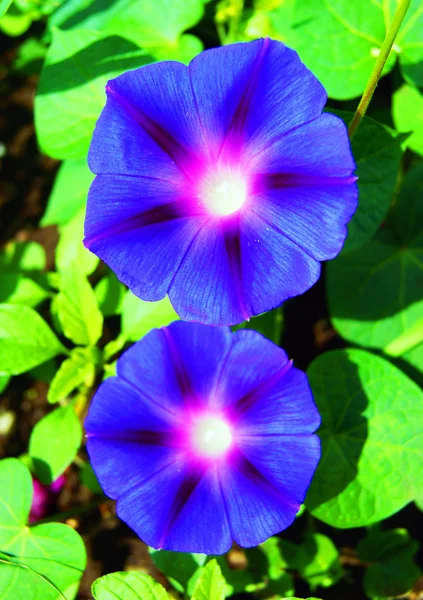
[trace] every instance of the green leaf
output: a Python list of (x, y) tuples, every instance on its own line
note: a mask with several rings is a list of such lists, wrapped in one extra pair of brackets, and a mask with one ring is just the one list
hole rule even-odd
[[(330, 97), (341, 100), (353, 98), (362, 94), (384, 40), (386, 31), (382, 3), (370, 2), (366, 0), (325, 0), (321, 1), (303, 0), (297, 3), (293, 34), (288, 39), (288, 44), (293, 45), (306, 65), (324, 85)], [(394, 66), (397, 52), (393, 51), (385, 66), (383, 74), (387, 74)]]
[(327, 287), (329, 310), (334, 326), (344, 338), (354, 343), (375, 348), (383, 348), (401, 336), (423, 318), (423, 301), (421, 293), (423, 286), (423, 165), (407, 173), (399, 199), (385, 224), (372, 240), (357, 250), (342, 254), (328, 264), (327, 275)]
[(98, 495), (103, 494), (103, 491), (93, 470), (89, 462), (83, 464), (81, 471), (81, 483), (87, 487), (91, 492)]
[(33, 12), (23, 13), (12, 3), (4, 16), (0, 18), (0, 31), (2, 31), (9, 36), (16, 37), (21, 35), (26, 32), (31, 25), (34, 16), (36, 16)]
[(61, 274), (60, 290), (57, 299), (57, 314), (64, 334), (76, 344), (88, 346), (94, 346), (101, 336), (103, 324), (103, 317), (99, 309), (94, 291), (84, 274), (79, 272), (76, 266), (69, 269)]
[(102, 577), (93, 582), (92, 591), (95, 600), (169, 600), (169, 596), (165, 589), (150, 576), (142, 573), (134, 572), (117, 572)]
[(45, 275), (39, 272), (45, 268), (46, 260), (44, 248), (39, 244), (35, 242), (13, 242), (8, 244), (4, 250), (0, 254), (0, 303), (17, 304), (21, 304), (34, 307), (50, 296)]
[(171, 58), (180, 59), (182, 54), (186, 53), (187, 45), (193, 45), (192, 40), (188, 41), (184, 38), (194, 38), (197, 45), (199, 40), (193, 36), (180, 36), (186, 30), (191, 28), (199, 22), (204, 12), (203, 0), (147, 0), (100, 0), (86, 9), (84, 0), (73, 0), (57, 10), (50, 24), (57, 26), (61, 29), (80, 28), (104, 32), (109, 35), (119, 35), (136, 44), (155, 52), (160, 51), (176, 52), (177, 56), (161, 56), (157, 58)]
[(32, 526), (26, 526), (32, 499), (32, 479), (29, 471), (18, 459), (8, 458), (0, 462), (0, 488), (2, 492), (2, 501), (0, 505), (0, 597), (4, 600), (15, 600), (23, 598), (30, 600), (72, 600), (76, 594), (86, 561), (84, 544), (76, 531), (66, 525), (55, 523)]
[(201, 554), (179, 553), (175, 553), (170, 551), (160, 550), (149, 548), (150, 555), (155, 565), (172, 583), (177, 591), (182, 593), (187, 589), (189, 581), (194, 574), (204, 563), (207, 557)]
[(95, 292), (98, 304), (104, 316), (106, 317), (122, 313), (123, 300), (125, 296), (126, 288), (117, 278), (113, 272), (110, 272), (99, 281), (95, 288)]
[(66, 352), (61, 344), (44, 320), (32, 309), (25, 306), (0, 304), (0, 363), (2, 372), (15, 375), (25, 372), (58, 355)]
[(8, 243), (0, 254), (0, 268), (8, 272), (26, 272), (41, 271), (46, 268), (46, 257), (44, 248), (39, 243), (30, 241), (31, 242), (12, 242)]
[(3, 393), (7, 387), (9, 383), (10, 379), (10, 376), (7, 374), (0, 373), (0, 393)]
[[(395, 46), (398, 50), (399, 54), (399, 60), (401, 71), (405, 79), (417, 86), (423, 86), (423, 6), (420, 0), (412, 0), (406, 14), (402, 25), (395, 42)], [(396, 7), (397, 0), (391, 0), (385, 4), (390, 5), (390, 18), (392, 16)]]
[(77, 212), (77, 214), (67, 223), (59, 227), (60, 238), (56, 250), (56, 265), (59, 271), (64, 272), (68, 270), (71, 265), (78, 264), (78, 270), (85, 275), (89, 275), (95, 271), (99, 261), (98, 257), (96, 256), (83, 246), (83, 237), (85, 213), (85, 206)]
[(67, 31), (53, 29), (53, 38), (41, 76), (35, 101), (35, 122), (38, 141), (42, 151), (57, 159), (74, 159), (86, 157), (95, 123), (105, 103), (106, 98), (104, 89), (107, 81), (127, 70), (137, 68), (151, 61), (151, 57), (133, 43), (115, 35), (109, 36), (93, 31), (82, 29)]
[(309, 584), (312, 590), (319, 586), (322, 587), (329, 587), (335, 584), (341, 579), (343, 574), (339, 557), (339, 553), (331, 539), (321, 533), (315, 534), (308, 534), (304, 543), (300, 545), (297, 555), (296, 560), (298, 564), (298, 570), (300, 574)]
[(402, 132), (412, 132), (411, 136), (407, 138), (406, 143), (407, 147), (423, 156), (423, 96), (418, 89), (408, 85), (404, 85), (393, 94), (393, 118), (396, 128)]
[(66, 398), (79, 387), (84, 384), (89, 385), (93, 383), (95, 376), (95, 367), (97, 358), (97, 354), (93, 348), (75, 348), (71, 353), (70, 357), (62, 363), (53, 380), (48, 391), (47, 398), (50, 403), (55, 403)]
[(254, 3), (254, 11), (245, 24), (245, 38), (251, 40), (262, 37), (270, 37), (273, 39), (279, 40), (289, 45), (292, 43), (293, 35), (292, 29), (295, 12), (295, 0), (286, 0), (282, 2), (264, 2), (259, 0)]
[(13, 0), (0, 0), (0, 18), (4, 16), (4, 15), (7, 11), (12, 3)]
[(168, 325), (179, 318), (167, 297), (157, 302), (147, 302), (140, 299), (128, 291), (123, 301), (122, 312), (122, 335), (126, 340), (133, 341), (137, 341), (152, 329)]
[(423, 343), (409, 349), (408, 351), (401, 355), (401, 359), (404, 360), (415, 368), (423, 374)]
[(281, 306), (266, 313), (253, 317), (248, 321), (246, 321), (237, 326), (233, 327), (234, 331), (241, 329), (252, 329), (257, 331), (276, 344), (280, 345), (283, 329), (283, 310)]
[(34, 37), (26, 40), (20, 45), (17, 52), (17, 56), (13, 63), (13, 70), (25, 75), (38, 75), (40, 72), (47, 52), (47, 48), (44, 43)]
[(19, 273), (0, 273), (0, 303), (24, 305), (34, 308), (50, 296), (50, 293), (36, 281)]
[(410, 537), (409, 533), (404, 529), (397, 529), (388, 531), (370, 531), (368, 537), (358, 543), (357, 549), (359, 556), (362, 561), (370, 563), (365, 573), (364, 580), (364, 586), (366, 594), (371, 597), (379, 596), (386, 597), (401, 596), (406, 594), (413, 586), (419, 576), (420, 572), (413, 559), (419, 547), (418, 543)]
[(39, 421), (32, 430), (29, 443), (29, 454), (32, 459), (36, 474), (42, 483), (49, 485), (59, 477), (75, 458), (82, 441), (82, 430), (81, 425), (75, 413), (74, 407), (72, 403), (67, 406), (57, 408)]
[(295, 545), (285, 540), (275, 537), (273, 537), (258, 546), (259, 551), (265, 556), (266, 564), (260, 567), (260, 560), (255, 552), (255, 549), (247, 550), (247, 557), (251, 565), (248, 570), (254, 572), (258, 570), (256, 581), (261, 580), (267, 582), (268, 578), (271, 582), (267, 584), (266, 591), (271, 595), (290, 595), (294, 593), (295, 587), (293, 577), (289, 570), (297, 569), (294, 560), (297, 550)]
[(49, 198), (46, 210), (41, 221), (41, 226), (55, 225), (62, 225), (67, 223), (85, 206), (89, 188), (94, 178), (94, 176), (89, 169), (85, 158), (78, 160), (67, 160), (61, 166), (56, 177), (53, 188)]
[(322, 456), (306, 499), (306, 506), (316, 517), (334, 527), (345, 528), (366, 526), (386, 518), (398, 511), (421, 493), (422, 483), (419, 473), (423, 456), (423, 433), (421, 427), (423, 416), (423, 391), (401, 371), (386, 360), (361, 350), (352, 349), (328, 352), (318, 357), (308, 369), (309, 379), (316, 403), (322, 417), (322, 425), (319, 431), (322, 445)]
[(225, 598), (226, 582), (223, 576), (220, 568), (216, 560), (211, 560), (202, 568), (202, 572), (197, 580), (193, 591), (192, 600), (222, 600)]
[[(352, 151), (357, 166), (356, 171), (359, 192), (358, 207), (352, 219), (348, 225), (348, 236), (344, 245), (343, 252), (347, 252), (363, 245), (373, 236), (386, 216), (393, 198), (402, 154), (401, 144), (403, 137), (390, 128), (368, 117), (365, 117), (351, 142)], [(347, 125), (352, 121), (353, 113), (341, 111), (330, 111), (342, 118)]]

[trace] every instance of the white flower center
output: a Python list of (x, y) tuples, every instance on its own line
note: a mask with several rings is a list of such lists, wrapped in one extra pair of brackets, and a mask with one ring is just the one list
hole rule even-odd
[(206, 416), (197, 420), (194, 424), (192, 432), (192, 441), (195, 451), (204, 456), (214, 458), (222, 455), (228, 450), (232, 442), (232, 435), (231, 428), (225, 420), (215, 416)]
[(243, 205), (247, 198), (247, 183), (245, 178), (238, 174), (230, 171), (223, 173), (213, 174), (206, 178), (202, 187), (202, 197), (209, 211), (213, 214), (219, 216), (227, 216), (239, 210)]

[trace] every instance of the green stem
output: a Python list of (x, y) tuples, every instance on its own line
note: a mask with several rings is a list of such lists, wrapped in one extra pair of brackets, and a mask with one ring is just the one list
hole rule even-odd
[(396, 37), (410, 4), (410, 0), (400, 0), (398, 4), (391, 24), (387, 32), (378, 57), (368, 81), (359, 104), (352, 120), (349, 126), (349, 137), (352, 138), (359, 126), (367, 110), (377, 85), (383, 69), (388, 58)]

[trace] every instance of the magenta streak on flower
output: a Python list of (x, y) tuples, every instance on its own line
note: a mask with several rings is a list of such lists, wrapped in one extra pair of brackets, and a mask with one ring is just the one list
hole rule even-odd
[(346, 234), (346, 226), (356, 208), (357, 194), (352, 157), (346, 129), (339, 117), (322, 113), (327, 97), (322, 86), (291, 49), (276, 41), (264, 39), (205, 51), (186, 66), (176, 62), (159, 62), (122, 75), (107, 83), (107, 103), (97, 123), (89, 154), (89, 167), (97, 175), (89, 194), (85, 231), (85, 245), (107, 263), (134, 294), (147, 301), (157, 301), (167, 294), (181, 318), (212, 324), (234, 324), (278, 306), (288, 298), (304, 292), (320, 277), (320, 261), (333, 258), (341, 250)]
[(149, 546), (178, 551), (219, 554), (229, 550), (232, 540), (245, 547), (254, 546), (291, 524), (304, 498), (320, 456), (319, 438), (313, 433), (321, 422), (305, 374), (293, 367), (284, 351), (254, 331), (242, 330), (234, 334), (226, 327), (219, 328), (184, 322), (175, 322), (166, 328), (152, 331), (132, 347), (117, 362), (117, 376), (104, 381), (95, 395), (86, 421), (87, 445), (93, 467), (104, 491), (117, 501), (117, 513)]

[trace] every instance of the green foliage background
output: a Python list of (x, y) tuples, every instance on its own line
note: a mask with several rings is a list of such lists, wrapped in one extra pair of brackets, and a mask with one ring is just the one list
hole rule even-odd
[[(268, 36), (292, 46), (328, 90), (328, 110), (350, 123), (397, 7), (397, 0), (168, 0), (0, 0), (0, 29), (17, 50), (9, 73), (14, 77), (39, 77), (35, 99), (35, 129), (40, 152), (61, 162), (39, 227), (57, 227), (59, 237), (53, 268), (47, 271), (45, 249), (35, 241), (10, 240), (0, 252), (0, 391), (7, 393), (12, 377), (24, 374), (49, 381), (49, 412), (32, 429), (25, 456), (0, 460), (0, 598), (6, 600), (73, 600), (87, 561), (84, 544), (78, 532), (60, 523), (27, 524), (32, 496), (31, 474), (48, 486), (72, 465), (96, 505), (106, 501), (86, 459), (81, 423), (90, 397), (98, 382), (114, 373), (116, 356), (153, 328), (166, 325), (178, 318), (167, 298), (157, 303), (143, 302), (131, 294), (82, 244), (86, 196), (93, 177), (86, 164), (87, 153), (94, 126), (105, 102), (104, 83), (124, 71), (166, 58), (186, 63), (205, 48)], [(220, 600), (242, 592), (258, 598), (293, 598), (298, 589), (324, 598), (347, 598), (357, 571), (362, 575), (363, 598), (418, 597), (420, 571), (414, 559), (420, 545), (403, 526), (404, 506), (423, 506), (423, 259), (423, 2), (413, 0), (385, 66), (377, 97), (352, 141), (360, 198), (343, 251), (326, 266), (325, 282), (329, 320), (338, 348), (321, 353), (308, 367), (310, 382), (321, 416), (322, 458), (296, 525), (297, 540), (283, 534), (245, 552), (236, 569), (233, 552), (225, 558), (150, 551), (151, 564), (167, 578), (167, 590), (144, 572), (116, 572), (95, 580), (91, 593), (96, 600), (167, 600), (170, 595), (202, 600)], [(285, 306), (242, 325), (256, 329), (277, 343), (283, 344)], [(339, 541), (342, 530), (356, 530), (356, 545), (346, 550)], [(8, 411), (0, 412), (0, 434), (8, 431)]]

